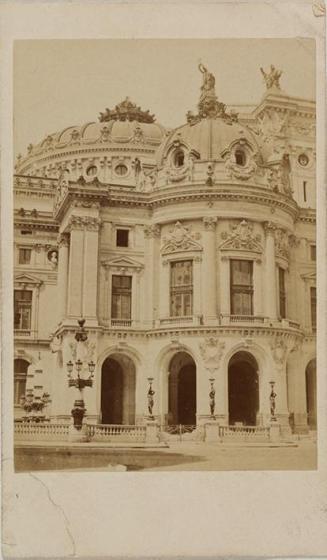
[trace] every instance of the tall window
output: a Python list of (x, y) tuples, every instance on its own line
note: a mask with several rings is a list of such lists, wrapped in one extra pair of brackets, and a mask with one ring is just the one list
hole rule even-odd
[(191, 316), (193, 312), (193, 283), (192, 260), (187, 260), (185, 261), (180, 261), (171, 263), (170, 276), (170, 316), (172, 317)]
[(231, 274), (231, 315), (253, 315), (253, 262), (244, 260), (230, 260)]
[(131, 308), (132, 286), (132, 277), (123, 275), (122, 276), (114, 275), (112, 277), (112, 319), (131, 319)]
[(19, 264), (30, 264), (31, 256), (31, 249), (25, 248), (20, 248), (19, 251)]
[(14, 404), (19, 406), (21, 397), (25, 395), (26, 385), (27, 371), (29, 364), (26, 360), (20, 359), (15, 359), (14, 362)]
[(32, 305), (32, 290), (14, 290), (14, 330), (31, 330)]
[(313, 330), (317, 329), (316, 328), (316, 287), (310, 287), (310, 296), (311, 316), (311, 325)]
[(316, 245), (311, 245), (310, 248), (310, 258), (312, 261), (316, 261)]
[(128, 244), (129, 238), (129, 230), (123, 229), (117, 229), (116, 234), (116, 246), (119, 247), (128, 247), (129, 243)]
[(285, 279), (285, 271), (280, 266), (278, 270), (279, 280), (279, 313), (281, 318), (286, 318), (286, 300)]

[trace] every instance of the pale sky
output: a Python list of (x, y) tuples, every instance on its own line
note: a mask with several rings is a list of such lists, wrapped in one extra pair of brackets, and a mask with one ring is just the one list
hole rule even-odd
[(315, 45), (312, 39), (267, 39), (151, 40), (42, 40), (16, 41), (14, 55), (14, 106), (15, 152), (25, 154), (28, 143), (35, 144), (44, 139), (46, 135), (73, 125), (78, 125), (97, 120), (99, 112), (107, 107), (112, 108), (127, 96), (143, 109), (155, 114), (157, 121), (169, 128), (176, 127), (186, 122), (185, 115), (188, 110), (196, 111), (202, 77), (197, 68), (200, 59), (216, 77), (216, 90), (219, 100), (229, 105), (257, 104), (266, 90), (260, 70), (261, 65), (266, 71), (271, 64), (284, 71), (280, 82), (282, 89), (291, 95), (315, 99)]

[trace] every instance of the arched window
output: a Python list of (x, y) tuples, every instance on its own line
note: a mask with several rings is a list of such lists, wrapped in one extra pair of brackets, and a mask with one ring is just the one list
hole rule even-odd
[(26, 385), (27, 374), (27, 370), (29, 366), (29, 362), (23, 359), (14, 359), (14, 404), (19, 406), (21, 397), (25, 395)]
[(241, 166), (245, 166), (246, 160), (246, 156), (244, 151), (239, 149), (235, 151), (235, 160), (237, 165)]
[(174, 163), (175, 167), (182, 167), (184, 164), (185, 159), (185, 155), (183, 151), (181, 150), (179, 150), (175, 153), (174, 158)]
[(128, 170), (127, 166), (124, 164), (119, 164), (115, 167), (115, 171), (116, 175), (123, 176), (127, 174)]

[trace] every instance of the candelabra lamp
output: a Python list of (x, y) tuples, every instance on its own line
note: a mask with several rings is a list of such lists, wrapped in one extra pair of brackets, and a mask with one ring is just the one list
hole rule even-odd
[(153, 411), (154, 402), (154, 398), (155, 392), (152, 387), (153, 379), (152, 377), (148, 377), (149, 387), (147, 394), (148, 407), (149, 417), (150, 420), (154, 420)]
[(276, 409), (276, 397), (277, 395), (274, 390), (275, 382), (276, 381), (270, 381), (269, 383), (271, 387), (270, 395), (269, 400), (270, 398), (270, 411), (271, 419), (270, 417), (271, 422), (276, 422), (277, 420), (275, 413)]
[(215, 391), (214, 386), (215, 378), (211, 378), (209, 379), (210, 383), (209, 402), (211, 418), (214, 419), (215, 419)]
[[(74, 423), (74, 427), (78, 430), (82, 430), (83, 420), (86, 410), (84, 400), (83, 391), (85, 387), (93, 387), (93, 381), (95, 368), (95, 364), (92, 360), (86, 363), (78, 356), (74, 364), (70, 359), (66, 365), (67, 369), (68, 385), (70, 387), (75, 387), (79, 393), (79, 397), (75, 399), (73, 407), (71, 411)], [(77, 347), (84, 344), (88, 339), (88, 334), (84, 326), (86, 320), (81, 318), (78, 322), (79, 327), (75, 335), (75, 339), (77, 343)], [(85, 377), (85, 372), (87, 372), (87, 377)]]

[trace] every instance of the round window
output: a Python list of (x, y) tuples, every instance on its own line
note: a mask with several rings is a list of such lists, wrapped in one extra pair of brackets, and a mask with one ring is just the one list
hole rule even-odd
[(90, 165), (86, 170), (86, 175), (89, 177), (94, 177), (97, 173), (97, 167), (94, 165)]
[(123, 176), (127, 174), (128, 170), (127, 166), (124, 164), (119, 164), (115, 167), (115, 171), (116, 175)]
[(175, 153), (174, 158), (174, 163), (175, 167), (183, 167), (185, 160), (185, 155), (183, 151), (181, 150), (179, 150)]
[(298, 156), (298, 163), (302, 166), (307, 166), (309, 162), (309, 159), (307, 155), (303, 153)]

